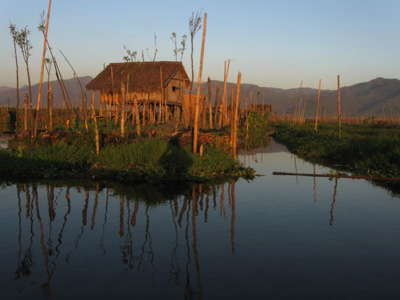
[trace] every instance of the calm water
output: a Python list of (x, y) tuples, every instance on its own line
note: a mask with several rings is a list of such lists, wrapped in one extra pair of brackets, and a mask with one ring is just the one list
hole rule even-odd
[[(4, 184), (0, 192), (0, 299), (269, 299), (400, 299), (400, 199), (384, 189), (361, 180), (284, 176), (272, 176), (273, 171), (313, 173), (315, 167), (290, 154), (283, 147), (272, 142), (267, 151), (261, 149), (240, 159), (264, 175), (250, 182), (241, 179), (214, 186), (199, 186), (180, 192), (175, 188), (163, 192), (154, 187), (125, 187), (100, 184), (90, 186), (37, 184)], [(316, 165), (315, 173), (326, 173), (330, 170)]]

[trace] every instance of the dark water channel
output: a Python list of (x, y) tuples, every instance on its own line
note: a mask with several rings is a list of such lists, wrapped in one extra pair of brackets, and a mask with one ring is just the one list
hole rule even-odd
[(101, 183), (92, 185), (35, 183), (3, 184), (0, 193), (0, 299), (9, 299), (400, 299), (400, 199), (381, 187), (377, 187), (364, 180), (336, 179), (293, 176), (272, 176), (273, 171), (312, 173), (328, 173), (329, 169), (309, 164), (297, 158), (272, 141), (268, 149), (258, 149), (239, 158), (264, 175), (250, 182), (241, 179), (214, 186), (197, 186), (183, 192), (173, 188), (167, 192), (153, 187), (126, 187)]

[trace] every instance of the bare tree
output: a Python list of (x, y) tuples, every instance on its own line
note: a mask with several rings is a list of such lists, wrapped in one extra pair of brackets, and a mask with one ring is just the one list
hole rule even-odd
[(16, 114), (16, 131), (18, 134), (19, 130), (19, 106), (20, 102), (19, 93), (19, 72), (18, 63), (17, 50), (17, 46), (18, 32), (15, 25), (10, 23), (9, 30), (10, 28), (10, 33), (13, 39), (14, 51), (15, 60), (16, 66), (16, 93), (17, 97)]
[(136, 61), (137, 51), (132, 51), (124, 45), (123, 48), (126, 50), (127, 54), (127, 55), (123, 57), (123, 60), (126, 62), (134, 62)]
[(202, 21), (201, 15), (202, 11), (198, 11), (195, 15), (192, 11), (192, 15), (189, 19), (189, 30), (191, 41), (191, 70), (192, 74), (191, 79), (191, 83), (189, 89), (189, 99), (191, 98), (193, 86), (194, 74), (193, 52), (194, 48), (194, 37), (196, 34), (202, 27), (201, 23)]
[(18, 30), (15, 26), (17, 40), (17, 44), (20, 48), (26, 67), (27, 77), (28, 77), (29, 97), (29, 113), (31, 117), (31, 126), (32, 136), (33, 134), (33, 126), (32, 105), (32, 95), (31, 84), (29, 66), (29, 58), (31, 54), (30, 52), (33, 47), (30, 42), (28, 38), (30, 32), (27, 28), (27, 26), (23, 29)]
[(183, 35), (182, 38), (181, 43), (180, 41), (181, 46), (182, 47), (178, 48), (177, 43), (177, 34), (174, 32), (173, 31), (170, 38), (174, 45), (174, 48), (173, 52), (175, 57), (175, 61), (177, 61), (178, 57), (178, 54), (180, 54), (180, 61), (182, 61), (184, 52), (186, 49), (186, 45), (187, 35)]

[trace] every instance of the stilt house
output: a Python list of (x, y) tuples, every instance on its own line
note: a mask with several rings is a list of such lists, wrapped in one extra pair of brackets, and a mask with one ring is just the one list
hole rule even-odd
[(160, 62), (135, 62), (113, 63), (110, 64), (90, 82), (85, 86), (89, 90), (100, 91), (100, 105), (109, 105), (113, 106), (121, 104), (121, 86), (123, 85), (125, 89), (127, 105), (133, 105), (135, 97), (139, 105), (149, 105), (155, 107), (160, 104), (168, 106), (173, 109), (177, 108), (182, 109), (183, 101), (186, 90), (190, 84), (189, 78), (181, 62), (158, 61)]

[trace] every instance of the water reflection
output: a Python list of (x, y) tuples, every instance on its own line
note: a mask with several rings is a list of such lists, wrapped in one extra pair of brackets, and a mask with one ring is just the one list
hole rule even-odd
[[(210, 212), (220, 212), (212, 216), (222, 218), (224, 226), (229, 226), (230, 252), (235, 253), (235, 181), (231, 180), (219, 186), (195, 186), (184, 193), (165, 200), (160, 205), (169, 209), (169, 219), (165, 214), (161, 217), (163, 222), (172, 223), (173, 241), (169, 249), (161, 246), (166, 240), (165, 236), (160, 235), (160, 216), (155, 209), (157, 203), (141, 200), (147, 196), (131, 190), (124, 193), (116, 194), (117, 188), (98, 183), (91, 187), (74, 186), (60, 187), (54, 185), (24, 184), (16, 184), (16, 205), (15, 210), (18, 220), (18, 249), (15, 253), (17, 261), (14, 279), (15, 292), (21, 296), (27, 296), (33, 287), (40, 288), (45, 298), (49, 299), (53, 297), (52, 279), (59, 273), (78, 268), (77, 262), (93, 251), (99, 262), (104, 257), (115, 254), (115, 245), (119, 246), (120, 263), (124, 266), (124, 272), (134, 272), (150, 274), (153, 286), (160, 280), (182, 287), (182, 295), (184, 299), (202, 298), (203, 293), (201, 267), (202, 258), (200, 244), (207, 237), (198, 235), (198, 225), (204, 227), (209, 222)], [(91, 246), (88, 250), (87, 240), (92, 242), (97, 239), (95, 243), (101, 250), (101, 256)], [(157, 256), (165, 257), (165, 251), (170, 253), (168, 262)], [(56, 290), (54, 298), (61, 296)], [(159, 270), (161, 275), (166, 275), (164, 279), (160, 279)], [(138, 188), (147, 192), (147, 188)]]

